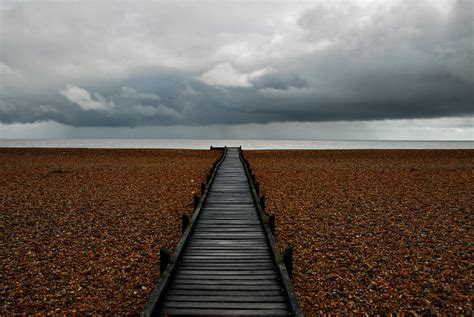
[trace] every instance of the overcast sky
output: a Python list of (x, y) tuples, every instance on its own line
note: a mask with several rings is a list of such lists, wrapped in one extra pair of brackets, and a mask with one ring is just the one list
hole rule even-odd
[(258, 1), (207, 1), (199, 3), (188, 1), (121, 2), (93, 1), (0, 1), (0, 138), (65, 137), (241, 138), (388, 139), (474, 139), (473, 117), (474, 109), (474, 0), (392, 0)]

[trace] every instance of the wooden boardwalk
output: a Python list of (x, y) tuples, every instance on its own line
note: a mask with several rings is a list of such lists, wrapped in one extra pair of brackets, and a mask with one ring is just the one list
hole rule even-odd
[[(300, 315), (299, 311), (294, 312), (295, 303), (292, 303), (288, 294), (288, 278), (282, 278), (281, 266), (276, 263), (277, 256), (270, 243), (260, 215), (256, 207), (255, 190), (249, 180), (248, 173), (241, 159), (239, 148), (228, 148), (223, 159), (216, 170), (201, 203), (199, 214), (193, 222), (192, 229), (181, 245), (178, 257), (172, 268), (165, 272), (167, 281), (161, 283), (145, 310), (145, 315), (198, 315), (223, 316), (227, 315), (238, 316), (279, 316)], [(294, 295), (291, 287), (290, 292)]]

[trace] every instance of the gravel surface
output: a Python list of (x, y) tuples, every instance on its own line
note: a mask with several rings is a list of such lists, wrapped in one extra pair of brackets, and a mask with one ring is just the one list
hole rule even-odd
[(62, 313), (85, 312), (95, 314), (139, 314), (148, 296), (159, 277), (159, 248), (163, 247), (173, 250), (180, 236), (181, 213), (192, 213), (192, 196), (194, 191), (198, 191), (215, 159), (220, 155), (220, 151), (164, 150), (29, 149), (2, 149), (0, 151), (0, 262), (0, 298), (2, 305), (1, 314), (24, 313)]
[(294, 246), (294, 285), (304, 312), (309, 316), (325, 313), (356, 313), (382, 314), (393, 312), (452, 315), (472, 315), (473, 283), (474, 151), (412, 150), (369, 150), (335, 151), (245, 151), (245, 155), (256, 174), (267, 200), (267, 213), (276, 215), (276, 237), (282, 250), (288, 245)]

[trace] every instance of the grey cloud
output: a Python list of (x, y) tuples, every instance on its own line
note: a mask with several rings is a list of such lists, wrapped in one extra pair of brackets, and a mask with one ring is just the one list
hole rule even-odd
[(139, 92), (134, 88), (125, 86), (121, 88), (121, 96), (125, 98), (141, 100), (148, 101), (157, 101), (161, 100), (160, 96), (156, 95), (158, 94), (143, 92)]
[(149, 2), (114, 4), (110, 2), (62, 4), (47, 6), (32, 2), (10, 2), (0, 11), (2, 15), (0, 69), (0, 123), (28, 123), (48, 120), (74, 126), (94, 126), (189, 125), (264, 123), (292, 121), (325, 121), (429, 118), (473, 115), (474, 20), (471, 0), (445, 1), (394, 1), (373, 2), (369, 7), (362, 1), (319, 1), (314, 4), (281, 2), (252, 4), (220, 3), (197, 5), (187, 3)]
[(307, 87), (308, 85), (307, 81), (302, 78), (297, 74), (293, 74), (286, 72), (284, 73), (279, 73), (276, 75), (271, 73), (269, 74), (265, 74), (257, 78), (252, 81), (255, 87), (258, 89), (270, 88), (282, 90), (286, 90), (292, 87), (299, 88)]

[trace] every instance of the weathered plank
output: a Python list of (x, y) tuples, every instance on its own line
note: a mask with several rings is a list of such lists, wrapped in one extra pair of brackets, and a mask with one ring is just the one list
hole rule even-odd
[(170, 289), (167, 294), (170, 295), (194, 295), (205, 296), (203, 295), (210, 296), (214, 295), (217, 296), (249, 296), (253, 297), (264, 296), (275, 296), (282, 295), (282, 292), (279, 290), (247, 290), (243, 291), (233, 290), (190, 290), (174, 289)]
[(237, 302), (222, 302), (218, 301), (214, 302), (184, 302), (166, 301), (166, 299), (162, 307), (165, 308), (190, 308), (197, 309), (201, 308), (214, 309), (243, 309), (241, 308), (250, 309), (260, 310), (267, 309), (287, 309), (287, 306), (285, 302)]
[(282, 291), (282, 286), (273, 284), (269, 285), (262, 284), (256, 285), (245, 285), (241, 284), (237, 285), (220, 285), (217, 287), (214, 285), (204, 285), (206, 284), (198, 285), (194, 285), (178, 283), (173, 283), (175, 284), (170, 285), (170, 290), (179, 290), (177, 289), (186, 290), (200, 290), (205, 291), (210, 290), (214, 290), (229, 291), (227, 290), (236, 291), (269, 291), (273, 290)]
[(269, 303), (274, 302), (284, 302), (285, 300), (282, 295), (274, 295), (266, 296), (262, 295), (254, 296), (219, 295), (181, 295), (169, 294), (164, 298), (168, 301), (177, 302), (233, 302), (244, 302), (248, 303), (257, 302)]
[(174, 315), (179, 316), (236, 316), (288, 316), (288, 311), (285, 309), (271, 309), (261, 310), (235, 309), (207, 309), (185, 308), (167, 308), (167, 315), (172, 316)]

